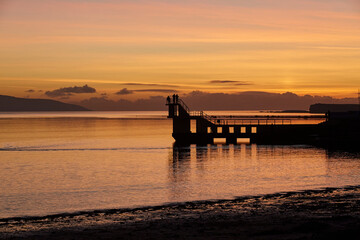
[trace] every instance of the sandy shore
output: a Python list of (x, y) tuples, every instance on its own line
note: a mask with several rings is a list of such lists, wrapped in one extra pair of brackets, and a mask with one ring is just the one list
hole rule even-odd
[(352, 186), (343, 188), (327, 188), (327, 189), (244, 197), (232, 200), (195, 202), (143, 208), (99, 211), (83, 213), (56, 215), (44, 217), (6, 219), (0, 220), (0, 239), (225, 239), (357, 239), (360, 235), (360, 186)]

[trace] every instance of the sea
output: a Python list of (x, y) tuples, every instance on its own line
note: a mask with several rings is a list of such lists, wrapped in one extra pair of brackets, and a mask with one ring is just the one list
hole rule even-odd
[[(172, 135), (172, 120), (166, 117), (166, 112), (44, 112), (0, 113), (0, 219), (19, 217), (38, 216), (99, 210), (146, 207), (193, 201), (231, 199), (243, 196), (254, 196), (274, 193), (356, 185), (360, 185), (360, 154), (355, 152), (333, 151), (308, 145), (267, 145), (247, 144), (231, 145), (219, 144), (215, 145), (176, 147)], [(237, 115), (270, 114), (261, 112), (215, 112), (209, 113), (216, 115)]]

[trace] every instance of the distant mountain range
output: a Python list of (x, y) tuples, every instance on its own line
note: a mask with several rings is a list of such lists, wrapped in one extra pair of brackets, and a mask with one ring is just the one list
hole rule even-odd
[(80, 106), (72, 104), (69, 104), (53, 100), (45, 99), (32, 99), (12, 97), (13, 96), (0, 95), (0, 111), (6, 112), (15, 111), (90, 111), (90, 110)]

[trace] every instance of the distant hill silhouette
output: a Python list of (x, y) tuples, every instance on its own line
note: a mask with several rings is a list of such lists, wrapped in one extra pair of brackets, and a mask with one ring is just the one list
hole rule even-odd
[(310, 113), (325, 113), (330, 111), (331, 112), (342, 112), (355, 111), (359, 111), (359, 104), (322, 104), (318, 103), (310, 106)]
[(83, 107), (77, 105), (65, 103), (53, 100), (45, 99), (33, 99), (19, 98), (10, 96), (0, 95), (0, 111), (6, 111), (10, 112), (11, 111), (90, 111)]

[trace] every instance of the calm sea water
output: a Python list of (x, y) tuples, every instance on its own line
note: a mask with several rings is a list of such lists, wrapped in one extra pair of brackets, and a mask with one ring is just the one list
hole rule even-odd
[(342, 152), (331, 153), (323, 149), (307, 146), (224, 145), (193, 146), (180, 148), (173, 148), (172, 129), (172, 122), (164, 117), (165, 112), (134, 112), (106, 113), (92, 112), (90, 113), (18, 113), (0, 114), (0, 218), (19, 216), (33, 216), (86, 210), (137, 207), (187, 201), (217, 199), (229, 199), (239, 196), (331, 187), (360, 184), (360, 154)]

